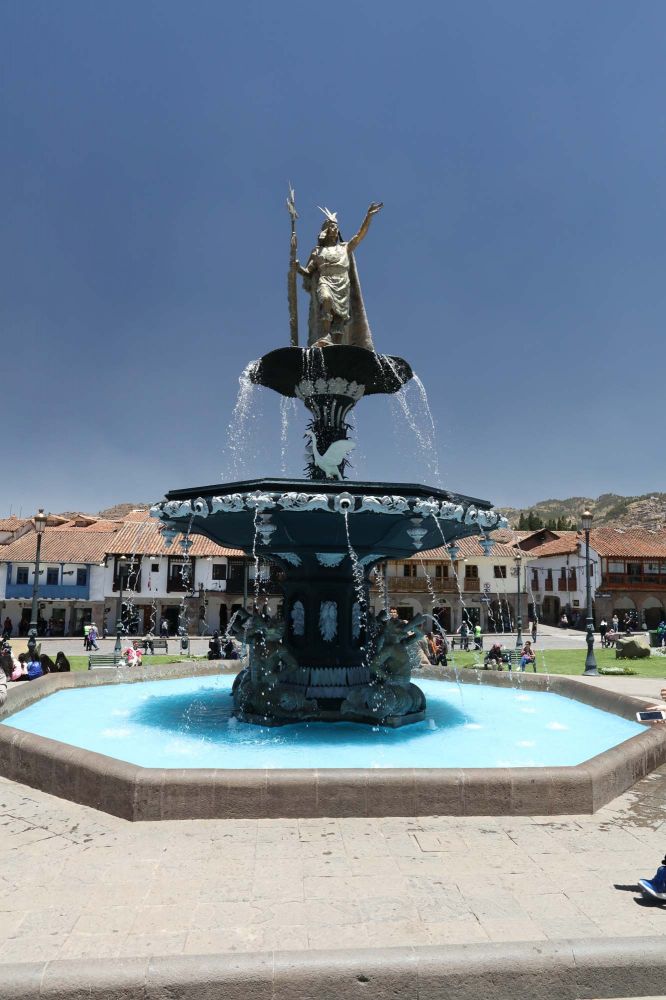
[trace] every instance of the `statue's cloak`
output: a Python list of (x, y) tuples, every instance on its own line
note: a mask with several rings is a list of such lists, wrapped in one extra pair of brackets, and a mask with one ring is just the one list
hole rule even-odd
[[(342, 344), (364, 348), (374, 352), (372, 337), (366, 313), (354, 254), (348, 251), (349, 267), (348, 271), (349, 287), (349, 316), (342, 333)], [(304, 279), (304, 287), (310, 296), (310, 301), (308, 325), (308, 346), (311, 346), (324, 336), (321, 321), (321, 311), (317, 295), (318, 277), (316, 273)]]

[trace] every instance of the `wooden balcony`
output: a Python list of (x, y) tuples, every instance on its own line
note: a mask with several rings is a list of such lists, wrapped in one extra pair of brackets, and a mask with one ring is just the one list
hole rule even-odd
[(557, 588), (559, 592), (573, 592), (577, 591), (577, 584), (576, 580), (567, 580), (562, 578), (558, 578), (557, 584)]
[(652, 590), (656, 588), (662, 588), (666, 587), (666, 574), (661, 573), (643, 574), (632, 574), (608, 573), (602, 575), (601, 583), (598, 589), (602, 590)]
[[(389, 576), (387, 580), (389, 591), (395, 593), (428, 593), (428, 579), (424, 576), (411, 577), (395, 576)], [(457, 593), (457, 585), (454, 577), (439, 578), (431, 577), (432, 587), (436, 594), (441, 593)], [(372, 586), (372, 590), (381, 590), (383, 584), (380, 580)]]
[(472, 578), (466, 578), (461, 581), (462, 590), (467, 593), (474, 592), (480, 592), (480, 580)]
[(545, 578), (543, 588), (545, 592), (553, 592), (553, 578)]

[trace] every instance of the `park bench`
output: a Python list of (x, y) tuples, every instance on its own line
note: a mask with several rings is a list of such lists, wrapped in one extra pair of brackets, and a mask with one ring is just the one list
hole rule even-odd
[(168, 640), (165, 638), (157, 637), (149, 640), (145, 638), (142, 641), (144, 652), (149, 653), (149, 643), (152, 643), (152, 653), (154, 653), (158, 650), (162, 650), (166, 653), (168, 653)]
[[(509, 667), (509, 670), (520, 669), (520, 663), (522, 651), (517, 649), (504, 649), (502, 652), (502, 663)], [(531, 669), (536, 673), (536, 658), (531, 665)], [(486, 667), (486, 669), (491, 669), (490, 667)]]
[[(465, 646), (463, 644), (465, 640), (459, 635), (455, 635), (450, 638), (450, 647), (453, 652), (457, 647), (462, 650)], [(475, 647), (475, 638), (471, 633), (467, 638), (468, 650), (474, 651)], [(483, 650), (483, 635), (481, 635), (478, 640), (480, 644), (479, 648)]]
[(117, 667), (122, 658), (122, 654), (118, 653), (106, 654), (99, 654), (90, 654), (88, 658), (88, 670), (94, 669), (100, 667), (104, 668)]

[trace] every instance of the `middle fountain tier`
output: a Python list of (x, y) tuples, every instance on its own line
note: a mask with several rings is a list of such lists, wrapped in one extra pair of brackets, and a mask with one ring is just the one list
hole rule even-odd
[(377, 564), (454, 542), (457, 538), (497, 528), (503, 520), (485, 501), (417, 484), (263, 479), (171, 491), (152, 513), (165, 523), (165, 533), (203, 534), (220, 545), (234, 547), (279, 567), (284, 604), (280, 620), (261, 612), (262, 596), (259, 586), (254, 596), (254, 613), (240, 612), (234, 627), (251, 644), (250, 666), (239, 675), (234, 694), (239, 718), (267, 725), (306, 720), (344, 720), (396, 726), (422, 720), (426, 703), (419, 688), (410, 681), (421, 619), (407, 623), (382, 612), (373, 616), (368, 603), (370, 576)]

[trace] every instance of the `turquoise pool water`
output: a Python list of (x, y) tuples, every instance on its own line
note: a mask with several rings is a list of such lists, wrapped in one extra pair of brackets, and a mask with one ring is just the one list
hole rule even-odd
[(185, 768), (271, 768), (510, 767), (575, 765), (645, 730), (642, 726), (554, 694), (450, 682), (418, 680), (428, 702), (426, 721), (395, 730), (348, 723), (316, 723), (264, 728), (238, 722), (232, 715), (231, 685), (234, 677), (228, 675), (83, 688), (58, 692), (13, 715), (1, 723), (146, 767)]

